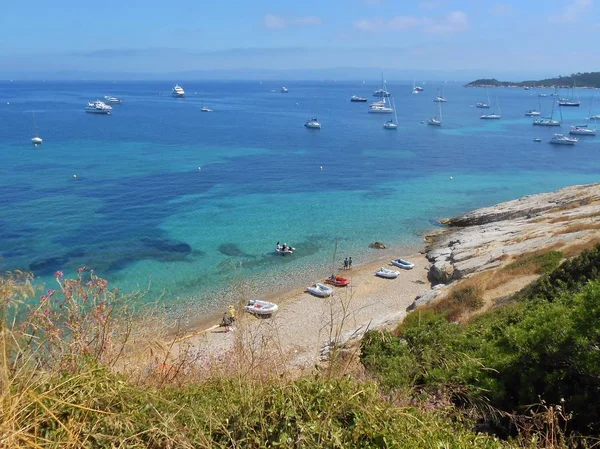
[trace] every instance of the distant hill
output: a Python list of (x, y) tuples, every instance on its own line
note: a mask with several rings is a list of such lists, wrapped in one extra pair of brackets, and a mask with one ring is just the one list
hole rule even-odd
[(518, 82), (500, 81), (494, 78), (488, 79), (478, 79), (467, 84), (466, 87), (561, 87), (566, 88), (576, 86), (581, 87), (596, 88), (600, 88), (600, 72), (589, 72), (583, 73), (579, 72), (566, 76), (560, 76), (553, 78), (538, 80), (530, 80)]

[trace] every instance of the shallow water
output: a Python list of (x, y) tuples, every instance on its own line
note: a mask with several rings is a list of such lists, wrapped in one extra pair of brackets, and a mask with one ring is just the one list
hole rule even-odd
[[(381, 255), (367, 246), (376, 239), (392, 245), (391, 255), (401, 256), (419, 247), (423, 232), (435, 226), (436, 219), (524, 195), (598, 180), (600, 140), (583, 136), (575, 147), (555, 147), (546, 143), (557, 129), (533, 127), (523, 112), (538, 105), (537, 90), (490, 89), (491, 104), (499, 103), (502, 120), (479, 120), (479, 114), (493, 111), (474, 108), (476, 102), (486, 100), (486, 91), (449, 83), (443, 86), (448, 102), (442, 105), (443, 128), (425, 126), (422, 122), (437, 110), (433, 100), (438, 85), (425, 85), (425, 92), (412, 96), (410, 84), (388, 84), (394, 94), (400, 126), (396, 132), (382, 129), (389, 116), (367, 113), (368, 104), (348, 101), (352, 94), (370, 97), (376, 83), (295, 82), (278, 83), (238, 82), (182, 82), (188, 97), (180, 100), (170, 97), (171, 82), (12, 82), (0, 82), (0, 270), (31, 270), (45, 283), (58, 268), (68, 273), (85, 264), (126, 291), (149, 286), (147, 300), (159, 299), (176, 309), (183, 305), (204, 309), (218, 305), (239, 293), (230, 286), (243, 283), (253, 294), (295, 286), (316, 278), (349, 255), (357, 262)], [(111, 94), (125, 99), (109, 116), (95, 116), (82, 111), (87, 101)], [(582, 123), (589, 112), (592, 91), (581, 91), (582, 107), (562, 109), (565, 134), (570, 124)], [(277, 257), (273, 250), (277, 240), (298, 248), (292, 257)], [(36, 149), (29, 143), (33, 133), (32, 110), (44, 144)], [(318, 114), (322, 130), (304, 129), (303, 122)], [(553, 96), (540, 99), (543, 112), (549, 113)], [(199, 112), (203, 104), (212, 107), (213, 113)], [(278, 93), (282, 83), (290, 89), (288, 94)]]

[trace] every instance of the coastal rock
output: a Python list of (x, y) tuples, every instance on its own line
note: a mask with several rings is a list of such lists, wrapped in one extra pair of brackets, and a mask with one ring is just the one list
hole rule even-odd
[(530, 217), (555, 208), (561, 208), (566, 209), (580, 205), (585, 205), (600, 200), (600, 189), (598, 184), (586, 186), (573, 186), (553, 192), (526, 196), (516, 200), (510, 201), (493, 206), (476, 210), (462, 216), (440, 220), (440, 223), (453, 227), (465, 227), (486, 224), (494, 222), (512, 220), (525, 217)]
[(384, 243), (377, 241), (375, 242), (370, 244), (369, 247), (376, 249), (386, 249), (387, 247)]
[(429, 304), (436, 299), (440, 292), (440, 289), (433, 289), (416, 298), (413, 303), (408, 306), (406, 310), (408, 312), (412, 311), (419, 307)]
[(441, 283), (444, 284), (449, 282), (453, 279), (455, 268), (450, 260), (439, 260), (434, 263), (430, 268), (428, 278), (432, 284), (437, 284)]
[(595, 238), (600, 238), (598, 223), (600, 219), (600, 183), (582, 186), (574, 186), (554, 192), (528, 196), (494, 206), (476, 210), (460, 217), (444, 220), (449, 226), (444, 233), (434, 231), (431, 238), (424, 237), (429, 244), (426, 250), (426, 256), (431, 264), (428, 278), (433, 283), (446, 283), (509, 263), (513, 257), (547, 248), (559, 248), (573, 244), (581, 244)]

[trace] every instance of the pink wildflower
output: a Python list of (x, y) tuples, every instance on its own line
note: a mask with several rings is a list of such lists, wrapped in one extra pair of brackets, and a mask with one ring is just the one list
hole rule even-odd
[(56, 271), (54, 275), (54, 277), (58, 279), (58, 278), (62, 278), (64, 275), (65, 274), (61, 271)]

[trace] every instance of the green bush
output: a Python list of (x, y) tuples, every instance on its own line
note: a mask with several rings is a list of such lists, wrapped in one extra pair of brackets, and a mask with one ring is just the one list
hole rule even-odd
[[(390, 336), (384, 339), (366, 338), (362, 346), (363, 361), (368, 370), (373, 371), (387, 388), (445, 388), (451, 391), (461, 390), (477, 400), (486, 400), (493, 406), (509, 412), (523, 413), (526, 407), (543, 399), (549, 404), (560, 404), (573, 414), (571, 427), (585, 434), (599, 435), (600, 431), (600, 408), (596, 405), (600, 393), (600, 284), (600, 246), (564, 263), (543, 277), (534, 285), (517, 296), (523, 301), (513, 302), (479, 316), (463, 326), (448, 323), (442, 314), (429, 310), (412, 312), (398, 330), (396, 341)], [(387, 360), (378, 360), (379, 353)]]

